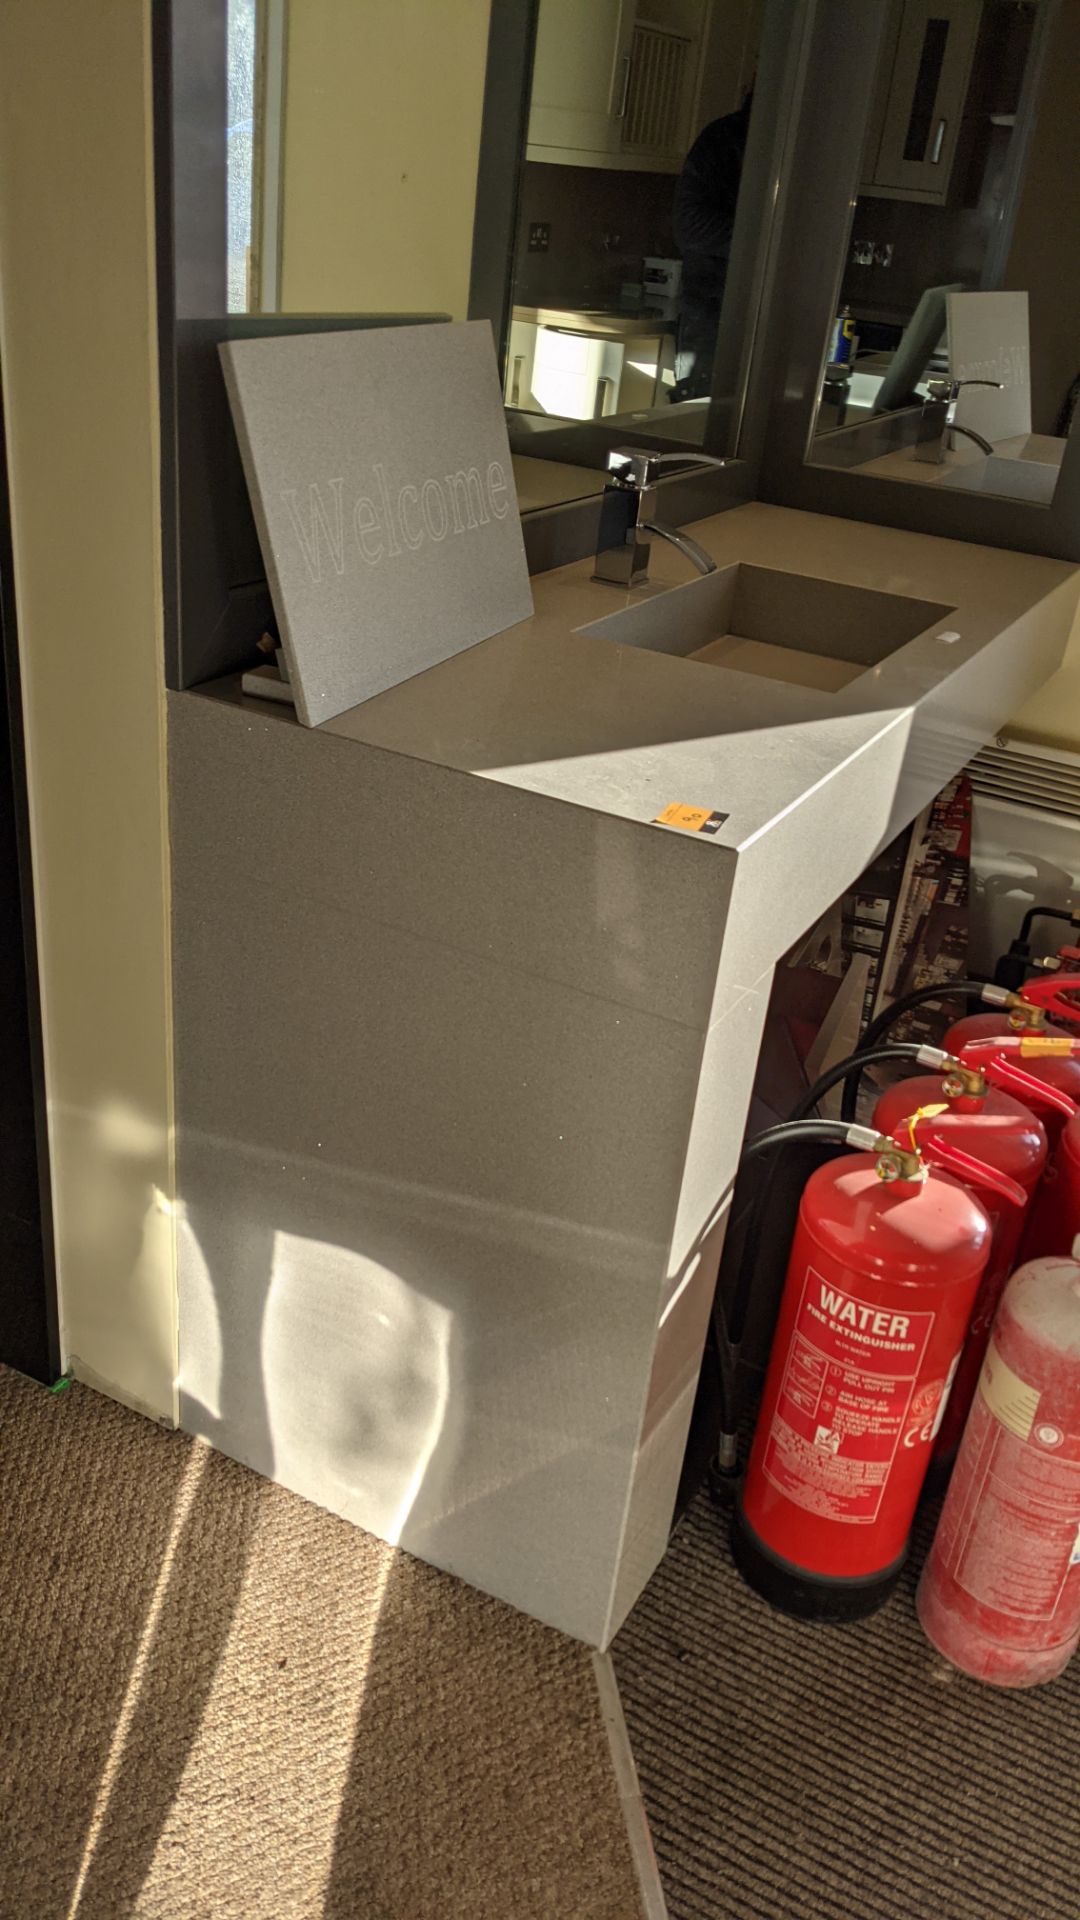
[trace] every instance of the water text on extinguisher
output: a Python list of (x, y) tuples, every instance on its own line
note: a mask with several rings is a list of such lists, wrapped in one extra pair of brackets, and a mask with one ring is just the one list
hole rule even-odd
[(875, 1305), (826, 1282), (813, 1268), (808, 1268), (762, 1464), (766, 1477), (793, 1502), (822, 1517), (871, 1525), (877, 1517), (892, 1465), (913, 1416), (929, 1429), (933, 1407), (912, 1404), (919, 1372), (934, 1327), (934, 1312), (902, 1313)]
[(820, 1285), (820, 1306), (822, 1317), (835, 1320), (838, 1324), (852, 1327), (893, 1344), (907, 1341), (910, 1327), (910, 1317), (876, 1309), (828, 1286), (822, 1281)]

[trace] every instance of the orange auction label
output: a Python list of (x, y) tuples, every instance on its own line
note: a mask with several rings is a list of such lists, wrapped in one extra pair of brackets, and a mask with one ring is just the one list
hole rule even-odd
[(763, 1461), (764, 1474), (790, 1500), (810, 1512), (836, 1521), (874, 1523), (898, 1447), (930, 1444), (934, 1411), (947, 1386), (943, 1379), (913, 1405), (916, 1382), (934, 1324), (934, 1312), (895, 1311), (869, 1304), (833, 1285), (808, 1268)]
[(714, 835), (729, 817), (728, 813), (671, 802), (655, 819), (654, 823), (678, 828), (688, 831)]
[(1068, 1056), (1072, 1054), (1073, 1044), (1072, 1038), (1036, 1035), (1028, 1035), (1021, 1038), (1019, 1051), (1022, 1057), (1043, 1057)]

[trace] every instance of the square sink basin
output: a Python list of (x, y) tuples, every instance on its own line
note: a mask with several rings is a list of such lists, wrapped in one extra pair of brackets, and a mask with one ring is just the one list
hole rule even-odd
[(839, 690), (953, 613), (954, 608), (904, 595), (848, 585), (746, 563), (735, 563), (690, 583), (650, 597), (579, 629), (582, 633), (712, 666), (829, 692)]

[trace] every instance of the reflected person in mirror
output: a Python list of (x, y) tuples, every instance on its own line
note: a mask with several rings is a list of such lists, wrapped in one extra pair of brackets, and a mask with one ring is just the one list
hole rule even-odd
[(675, 242), (683, 262), (676, 348), (676, 382), (668, 395), (672, 402), (704, 396), (710, 392), (712, 368), (753, 97), (752, 84), (738, 110), (708, 123), (693, 143), (676, 186), (673, 218)]

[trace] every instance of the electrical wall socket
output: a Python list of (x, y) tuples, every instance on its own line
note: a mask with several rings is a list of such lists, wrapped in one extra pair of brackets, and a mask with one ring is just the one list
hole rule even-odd
[(892, 263), (894, 251), (893, 243), (876, 243), (871, 240), (853, 239), (851, 244), (850, 261), (854, 266), (888, 268)]
[(549, 250), (550, 240), (550, 223), (544, 222), (534, 222), (529, 225), (528, 236), (528, 252), (544, 252)]

